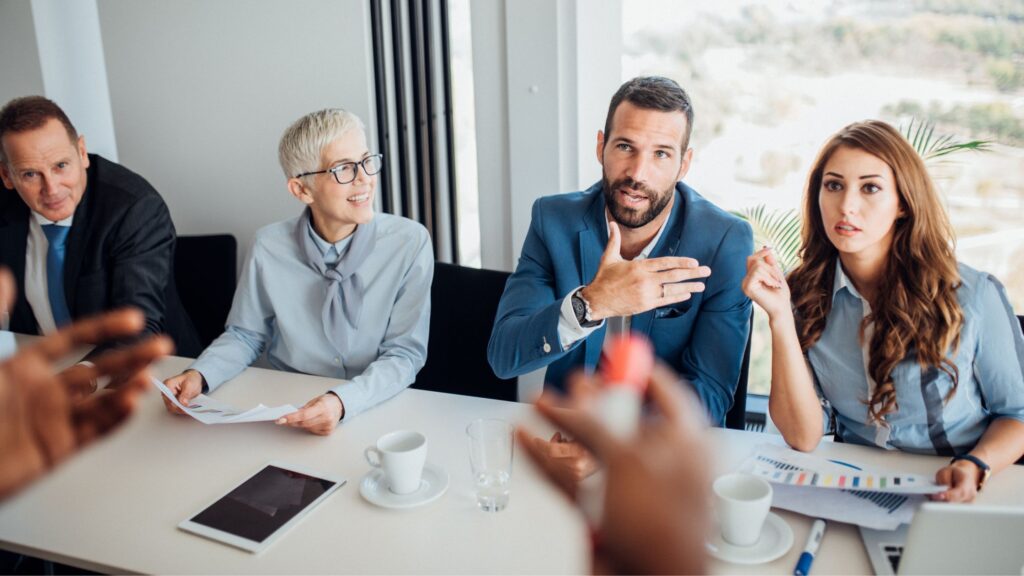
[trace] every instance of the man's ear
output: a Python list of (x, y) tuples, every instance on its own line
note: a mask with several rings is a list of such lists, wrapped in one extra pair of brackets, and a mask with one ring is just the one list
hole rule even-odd
[(692, 162), (693, 154), (693, 148), (688, 148), (682, 155), (682, 159), (679, 171), (676, 178), (677, 182), (682, 180), (688, 172), (690, 168)]
[(89, 168), (90, 162), (87, 151), (85, 139), (84, 135), (80, 135), (77, 141), (76, 146), (82, 162), (83, 169)]
[(4, 186), (9, 189), (14, 189), (13, 181), (10, 173), (8, 169), (6, 160), (2, 160), (4, 161), (0, 161), (0, 180), (2, 180)]
[(605, 144), (605, 136), (602, 130), (598, 130), (597, 134), (596, 151), (596, 156), (599, 164), (603, 166), (603, 155)]
[(300, 201), (307, 205), (311, 205), (313, 202), (313, 198), (310, 194), (300, 178), (290, 178), (287, 182), (287, 186), (290, 193)]

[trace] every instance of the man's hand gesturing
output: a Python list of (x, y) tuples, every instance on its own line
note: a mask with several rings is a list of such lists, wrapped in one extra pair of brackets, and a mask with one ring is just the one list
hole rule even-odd
[(593, 281), (583, 289), (583, 296), (591, 306), (591, 319), (597, 321), (610, 317), (627, 316), (641, 313), (660, 307), (688, 300), (696, 292), (704, 292), (705, 283), (686, 281), (711, 276), (710, 267), (700, 265), (695, 259), (684, 257), (663, 257), (632, 261), (624, 260), (621, 255), (621, 236), (617, 223), (609, 222), (609, 240), (601, 259), (598, 271)]

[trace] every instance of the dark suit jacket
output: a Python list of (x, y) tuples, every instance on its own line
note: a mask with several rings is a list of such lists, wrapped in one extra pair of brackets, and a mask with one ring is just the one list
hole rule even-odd
[[(119, 165), (91, 153), (86, 189), (75, 211), (73, 223), (67, 239), (64, 278), (65, 296), (72, 319), (77, 319), (128, 305), (139, 308), (146, 316), (145, 334), (167, 333), (174, 339), (179, 355), (196, 356), (201, 351), (197, 335), (179, 300), (175, 286), (173, 269), (176, 234), (167, 206), (154, 188), (142, 177)], [(4, 189), (0, 194), (0, 264), (9, 267), (14, 274), (19, 288), (16, 303), (11, 315), (11, 329), (16, 332), (39, 334), (39, 328), (24, 291), (26, 249), (30, 210), (15, 191)]]
[[(707, 409), (713, 423), (720, 425), (733, 402), (748, 334), (751, 303), (742, 292), (741, 284), (753, 242), (750, 225), (714, 205), (683, 183), (677, 183), (673, 210), (650, 257), (689, 256), (710, 267), (713, 274), (705, 280), (706, 290), (681, 303), (632, 316), (631, 329), (649, 337), (658, 356), (691, 382)], [(605, 335), (605, 325), (562, 352), (557, 330), (562, 300), (573, 290), (594, 280), (608, 237), (602, 186), (599, 182), (586, 191), (539, 198), (533, 206), (532, 219), (517, 268), (508, 281), (498, 309), (488, 349), (489, 363), (500, 378), (511, 378), (546, 366), (545, 384), (562, 389), (569, 371), (585, 366), (593, 369), (599, 361)]]

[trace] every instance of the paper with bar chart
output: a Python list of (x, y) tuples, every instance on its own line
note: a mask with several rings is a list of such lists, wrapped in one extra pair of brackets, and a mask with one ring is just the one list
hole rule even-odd
[(906, 494), (930, 494), (945, 491), (948, 487), (934, 483), (934, 477), (896, 472), (871, 472), (861, 470), (808, 454), (772, 445), (762, 445), (753, 457), (755, 461), (750, 473), (764, 478), (773, 484), (838, 489), (847, 489)]
[(850, 463), (834, 461), (773, 445), (765, 444), (757, 447), (754, 454), (743, 463), (739, 470), (763, 477), (773, 484), (774, 494), (772, 506), (812, 516), (883, 530), (894, 530), (901, 524), (909, 523), (918, 506), (925, 501), (925, 495), (946, 489), (928, 477), (892, 471), (865, 471)]
[(261, 404), (248, 410), (240, 410), (202, 394), (192, 399), (188, 406), (181, 404), (172, 392), (159, 380), (151, 378), (152, 384), (177, 407), (190, 416), (205, 424), (245, 423), (267, 421), (274, 421), (281, 417), (296, 411), (298, 409), (291, 405), (284, 405), (273, 407), (268, 407)]

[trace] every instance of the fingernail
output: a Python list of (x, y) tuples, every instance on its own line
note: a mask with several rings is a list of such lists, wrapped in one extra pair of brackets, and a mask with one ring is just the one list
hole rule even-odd
[(285, 423), (285, 419), (284, 418), (280, 418), (274, 423), (279, 424), (283, 424)]

